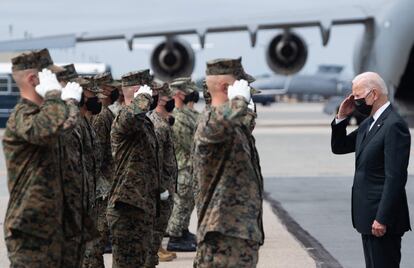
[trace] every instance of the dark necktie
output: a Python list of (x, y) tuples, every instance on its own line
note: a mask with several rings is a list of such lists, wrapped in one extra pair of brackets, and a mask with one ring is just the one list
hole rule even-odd
[(367, 127), (365, 132), (364, 139), (367, 137), (370, 130), (370, 127), (373, 122), (374, 122), (374, 118), (371, 116), (366, 120), (368, 120)]

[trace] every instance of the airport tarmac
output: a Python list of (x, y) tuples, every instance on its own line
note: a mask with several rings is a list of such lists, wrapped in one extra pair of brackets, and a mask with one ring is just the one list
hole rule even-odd
[[(364, 267), (364, 260), (360, 235), (352, 228), (351, 217), (351, 190), (354, 168), (354, 155), (335, 156), (330, 152), (330, 123), (333, 117), (322, 114), (323, 104), (281, 104), (277, 103), (267, 107), (258, 106), (259, 116), (254, 134), (256, 138), (265, 182), (266, 200), (264, 206), (266, 241), (260, 252), (259, 267), (303, 268), (318, 267), (336, 267), (357, 268)], [(414, 262), (414, 238), (410, 231), (404, 236), (402, 246), (402, 268), (410, 268)], [(7, 199), (6, 176), (3, 154), (0, 154), (0, 213), (3, 217)], [(163, 263), (158, 267), (192, 267), (193, 253), (178, 254), (178, 259), (170, 263)], [(411, 161), (409, 168), (409, 180), (406, 188), (410, 207), (414, 207), (414, 192), (413, 188), (414, 166)], [(3, 240), (0, 236), (0, 267), (6, 267), (7, 259)], [(195, 217), (192, 218), (191, 229), (195, 231)], [(110, 263), (110, 255), (106, 255), (105, 258), (108, 268)]]

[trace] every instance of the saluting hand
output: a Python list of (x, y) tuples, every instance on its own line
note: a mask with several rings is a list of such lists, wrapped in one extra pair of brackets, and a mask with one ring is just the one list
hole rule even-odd
[(61, 99), (63, 100), (74, 99), (79, 102), (80, 102), (83, 90), (83, 89), (78, 83), (74, 82), (69, 82), (62, 90)]
[(374, 221), (372, 225), (372, 234), (377, 237), (381, 237), (385, 235), (387, 229), (386, 225), (384, 225), (375, 220)]
[(354, 111), (355, 107), (354, 101), (354, 97), (352, 94), (348, 96), (341, 104), (338, 112), (337, 119), (344, 119), (346, 118)]
[(153, 93), (153, 92), (149, 86), (147, 85), (143, 85), (142, 87), (141, 85), (137, 92), (134, 93), (134, 98), (135, 98), (140, 94), (145, 94), (145, 93), (150, 95), (151, 97)]
[(242, 79), (243, 80), (236, 80), (232, 86), (231, 84), (228, 88), (228, 98), (231, 100), (238, 96), (241, 96), (245, 98), (246, 102), (250, 103), (251, 95), (250, 90), (251, 90), (250, 86), (249, 86), (247, 81)]
[(38, 94), (42, 97), (44, 98), (47, 92), (53, 90), (61, 90), (61, 86), (58, 81), (55, 74), (53, 73), (49, 70), (45, 68), (45, 69), (38, 73), (39, 79), (39, 85), (37, 85), (35, 89)]

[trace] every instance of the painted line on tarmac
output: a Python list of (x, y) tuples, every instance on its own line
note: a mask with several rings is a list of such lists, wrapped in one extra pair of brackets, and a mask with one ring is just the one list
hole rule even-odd
[(324, 246), (309, 233), (298, 224), (283, 207), (280, 202), (271, 198), (269, 193), (265, 192), (264, 199), (269, 202), (271, 206), (273, 211), (278, 217), (282, 223), (287, 229), (302, 245), (306, 249), (308, 253), (315, 261), (317, 268), (344, 268), (324, 247)]

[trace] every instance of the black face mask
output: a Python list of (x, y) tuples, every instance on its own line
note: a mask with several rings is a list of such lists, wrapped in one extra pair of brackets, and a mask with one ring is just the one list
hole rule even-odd
[(175, 101), (176, 100), (172, 99), (168, 101), (167, 101), (165, 105), (165, 108), (168, 113), (172, 112), (174, 110), (175, 106)]
[(199, 95), (198, 91), (195, 91), (191, 94), (193, 94), (193, 101), (194, 103), (198, 103), (199, 99)]
[(116, 100), (118, 100), (120, 94), (118, 89), (116, 89), (112, 91), (110, 97), (112, 105)]
[(92, 98), (88, 98), (86, 102), (85, 102), (87, 110), (91, 112), (92, 112), (93, 115), (99, 114), (101, 110), (102, 106), (102, 104), (97, 100), (99, 100), (98, 97), (94, 97)]
[(186, 95), (184, 100), (183, 101), (184, 104), (186, 104), (191, 101), (192, 101), (192, 94), (187, 94), (189, 95)]
[(168, 122), (170, 126), (173, 126), (175, 122), (175, 117), (171, 116), (168, 117)]
[(149, 109), (152, 110), (153, 110), (157, 107), (158, 103), (158, 95), (154, 95), (156, 96), (152, 96), (152, 102)]
[(373, 105), (370, 105), (366, 104), (366, 98), (371, 92), (367, 94), (368, 95), (364, 98), (354, 100), (355, 108), (361, 115), (368, 116), (370, 115), (373, 107)]

